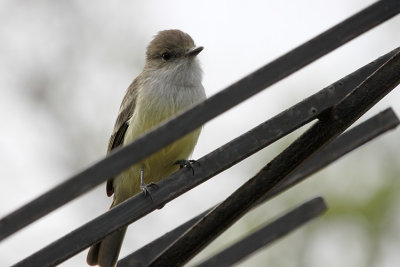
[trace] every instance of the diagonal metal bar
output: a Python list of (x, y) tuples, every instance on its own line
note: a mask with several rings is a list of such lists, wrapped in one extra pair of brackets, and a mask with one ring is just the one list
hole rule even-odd
[(281, 216), (275, 220), (267, 224), (260, 229), (255, 231), (239, 241), (215, 255), (195, 266), (198, 267), (212, 267), (216, 266), (221, 267), (228, 267), (242, 260), (258, 250), (269, 245), (273, 242), (279, 239), (319, 216), (320, 216), (325, 212), (327, 208), (323, 198), (318, 197), (304, 203)]
[[(331, 163), (376, 137), (398, 126), (400, 122), (398, 118), (394, 113), (392, 109), (387, 109), (348, 131), (344, 133), (303, 164), (281, 184), (266, 194), (258, 204), (261, 204), (275, 196), (290, 188), (294, 185), (302, 181), (309, 176), (325, 167)], [(164, 235), (122, 259), (118, 263), (117, 267), (140, 266), (146, 266), (150, 261), (171, 244), (181, 235), (215, 207), (205, 211)]]
[(330, 141), (342, 132), (400, 83), (400, 51), (363, 82), (344, 99), (336, 105), (308, 130), (280, 154), (276, 157), (257, 174), (229, 197), (204, 217), (150, 263), (149, 266), (180, 266), (188, 261), (210, 242), (241, 217), (269, 191), (281, 183), (286, 178), (308, 158), (313, 155)]
[(125, 147), (118, 149), (97, 163), (70, 178), (61, 184), (0, 220), (0, 241), (17, 231), (98, 185), (110, 177), (116, 175), (133, 164), (141, 160), (176, 140), (180, 137), (190, 132), (229, 109), (296, 71), (386, 20), (394, 16), (400, 12), (400, 2), (396, 0), (382, 0), (375, 3), (342, 22), (256, 71), (182, 114), (168, 121)]
[(198, 160), (202, 168), (195, 167), (195, 173), (193, 177), (190, 171), (183, 169), (160, 182), (158, 190), (152, 193), (153, 202), (149, 203), (142, 195), (138, 195), (128, 200), (49, 245), (24, 260), (19, 264), (27, 266), (37, 265), (44, 266), (52, 266), (65, 260), (119, 228), (135, 221), (201, 183), (280, 138), (315, 118), (321, 113), (337, 103), (355, 87), (389, 58), (400, 50), (396, 49), (369, 64), (294, 106), (225, 145)]

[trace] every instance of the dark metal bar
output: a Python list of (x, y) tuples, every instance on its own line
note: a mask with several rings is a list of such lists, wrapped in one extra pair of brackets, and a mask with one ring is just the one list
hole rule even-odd
[[(260, 204), (290, 188), (321, 169), (355, 149), (361, 146), (376, 137), (398, 126), (400, 122), (398, 118), (395, 114), (392, 109), (387, 109), (355, 127), (347, 131), (330, 143), (313, 157), (309, 159), (303, 164), (291, 175), (283, 182), (274, 189), (267, 193), (259, 203)], [(171, 244), (181, 235), (191, 227), (216, 206), (214, 206), (181, 225), (122, 259), (118, 263), (117, 267), (140, 266), (145, 266), (155, 257)]]
[(400, 51), (363, 82), (343, 100), (332, 108), (330, 113), (325, 113), (323, 117), (280, 154), (276, 157), (257, 174), (229, 197), (204, 217), (150, 263), (149, 266), (179, 266), (185, 263), (242, 216), (268, 192), (279, 184), (286, 178), (308, 158), (313, 155), (330, 141), (342, 132), (376, 103), (400, 83)]
[(261, 248), (265, 247), (300, 227), (315, 218), (323, 214), (327, 208), (323, 198), (318, 197), (304, 203), (288, 212), (270, 223), (267, 224), (260, 229), (254, 232), (222, 251), (197, 265), (195, 267), (228, 267), (242, 260)]
[(135, 196), (49, 245), (24, 260), (21, 264), (27, 262), (27, 266), (32, 265), (49, 266), (57, 264), (74, 255), (119, 228), (135, 221), (215, 175), (280, 138), (315, 118), (324, 111), (336, 104), (356, 86), (379, 67), (386, 60), (399, 51), (400, 49), (396, 49), (391, 52), (317, 93), (271, 119), (198, 160), (201, 168), (195, 165), (195, 176), (189, 170), (183, 169), (160, 182), (158, 190), (152, 193), (152, 203), (140, 195)]
[(176, 140), (180, 137), (190, 132), (229, 109), (296, 71), (386, 20), (394, 16), (400, 12), (400, 2), (396, 0), (382, 0), (377, 2), (328, 30), (263, 67), (182, 114), (170, 120), (133, 142), (127, 146), (117, 149), (102, 160), (72, 177), (56, 187), (8, 215), (0, 221), (0, 241), (22, 228), (98, 185), (108, 178), (116, 175), (133, 164), (141, 160)]

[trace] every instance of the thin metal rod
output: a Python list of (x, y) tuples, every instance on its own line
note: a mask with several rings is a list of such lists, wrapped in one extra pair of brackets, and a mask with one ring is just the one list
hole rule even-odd
[(59, 263), (74, 255), (114, 231), (135, 221), (194, 187), (275, 141), (315, 118), (324, 111), (336, 104), (356, 86), (379, 67), (389, 55), (391, 56), (400, 50), (399, 48), (393, 51), (340, 80), (336, 83), (324, 89), (248, 132), (219, 148), (198, 160), (200, 167), (195, 164), (195, 175), (193, 176), (190, 170), (184, 169), (164, 179), (159, 184), (158, 190), (152, 192), (152, 202), (140, 195), (133, 197), (110, 210), (42, 249), (21, 262), (30, 265), (51, 266)]
[(400, 83), (400, 51), (363, 82), (344, 99), (336, 105), (308, 130), (268, 164), (256, 175), (237, 190), (229, 197), (204, 217), (150, 263), (149, 266), (180, 266), (186, 263), (214, 239), (240, 218), (268, 192), (282, 182), (307, 159), (313, 155), (342, 132)]
[[(392, 109), (387, 109), (355, 127), (345, 132), (308, 160), (303, 164), (281, 184), (266, 194), (258, 204), (261, 204), (295, 185), (316, 172), (322, 169), (331, 163), (364, 144), (386, 132), (395, 128), (400, 124), (399, 120)], [(216, 206), (214, 206), (160, 237), (134, 252), (122, 259), (118, 263), (117, 267), (140, 266), (145, 266), (166, 248)]]
[(307, 223), (320, 216), (326, 211), (327, 207), (322, 197), (318, 197), (304, 203), (288, 212), (257, 230), (215, 255), (195, 266), (198, 267), (228, 267), (242, 260), (258, 250), (267, 246)]
[(102, 160), (70, 178), (64, 182), (3, 218), (0, 222), (0, 241), (22, 228), (86, 192), (103, 182), (108, 178), (116, 175), (133, 164), (143, 159), (188, 133), (196, 129), (208, 121), (266, 88), (356, 37), (379, 24), (391, 18), (400, 12), (400, 0), (383, 0), (377, 2), (307, 42), (247, 76), (220, 92), (182, 114), (170, 120), (124, 147), (117, 149)]

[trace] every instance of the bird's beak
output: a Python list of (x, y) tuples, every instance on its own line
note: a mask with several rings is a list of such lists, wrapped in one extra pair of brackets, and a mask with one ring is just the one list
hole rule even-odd
[(197, 47), (195, 47), (188, 50), (185, 54), (186, 57), (193, 57), (198, 55), (204, 48), (205, 47), (199, 46)]

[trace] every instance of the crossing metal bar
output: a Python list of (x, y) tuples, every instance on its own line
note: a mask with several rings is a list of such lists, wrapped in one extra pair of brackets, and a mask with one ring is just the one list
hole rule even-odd
[(340, 102), (327, 112), (315, 124), (268, 164), (256, 175), (237, 190), (223, 202), (205, 216), (151, 262), (148, 266), (179, 266), (185, 263), (242, 216), (253, 206), (269, 191), (286, 179), (297, 168), (307, 159), (313, 155), (342, 132), (400, 83), (400, 52), (398, 52)]
[(267, 246), (300, 227), (304, 225), (304, 224), (321, 215), (326, 211), (327, 207), (322, 197), (318, 197), (310, 200), (293, 209), (271, 222), (267, 224), (260, 229), (252, 233), (215, 255), (196, 265), (196, 267), (228, 267), (242, 260), (246, 257), (255, 252), (255, 251)]
[[(344, 133), (330, 143), (313, 157), (309, 159), (303, 164), (281, 184), (266, 194), (264, 198), (258, 203), (261, 204), (295, 185), (311, 175), (325, 167), (336, 160), (371, 140), (392, 129), (396, 128), (400, 124), (399, 119), (395, 114), (392, 109), (387, 109)], [(193, 218), (150, 243), (127, 256), (119, 261), (117, 266), (122, 267), (137, 266), (135, 267), (145, 266), (161, 252), (176, 240), (176, 239), (197, 222), (206, 214), (216, 206), (214, 206)]]

